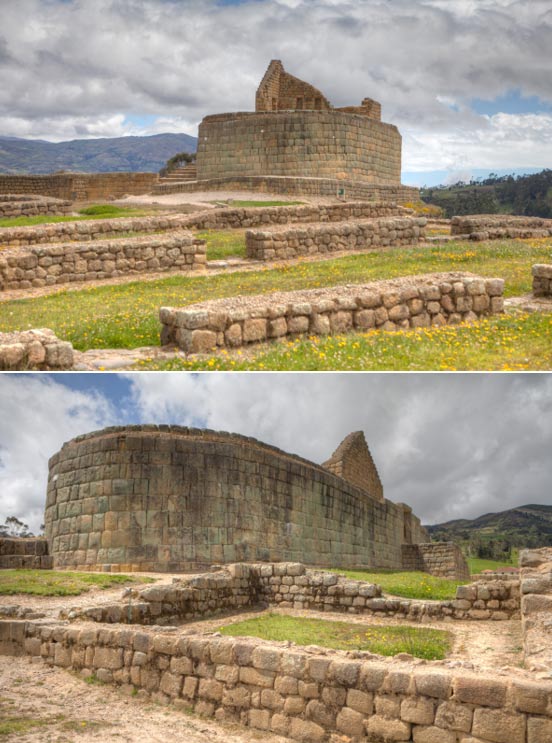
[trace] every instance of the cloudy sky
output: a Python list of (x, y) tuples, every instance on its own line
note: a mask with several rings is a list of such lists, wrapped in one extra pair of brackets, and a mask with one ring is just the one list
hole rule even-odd
[(384, 120), (398, 124), (404, 138), (404, 171), (448, 170), (451, 174), (464, 174), (475, 168), (492, 169), (552, 167), (552, 79), (550, 75), (550, 51), (552, 36), (552, 6), (549, 0), (274, 0), (0, 0), (0, 134), (53, 140), (167, 132), (196, 133), (198, 123), (205, 114), (253, 108), (255, 90), (270, 59), (280, 57), (289, 71), (319, 87), (335, 105), (356, 104), (366, 95), (382, 101)]
[(48, 458), (71, 437), (109, 425), (136, 423), (168, 423), (206, 427), (249, 435), (321, 464), (349, 432), (363, 429), (382, 479), (387, 499), (409, 503), (425, 523), (437, 523), (455, 518), (471, 517), (524, 504), (551, 502), (552, 462), (552, 375), (442, 374), (162, 374), (66, 374), (0, 374), (0, 523), (9, 515), (16, 515), (37, 529), (43, 518)]

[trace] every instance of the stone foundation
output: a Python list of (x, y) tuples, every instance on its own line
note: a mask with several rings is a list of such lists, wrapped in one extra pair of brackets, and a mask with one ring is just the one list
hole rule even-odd
[(206, 263), (206, 242), (195, 238), (191, 233), (182, 231), (164, 235), (96, 241), (92, 242), (55, 244), (22, 248), (8, 248), (0, 253), (0, 290), (30, 288), (109, 278), (144, 273), (153, 273), (179, 270), (186, 271), (204, 270)]
[(361, 221), (326, 224), (304, 225), (291, 228), (281, 228), (268, 231), (247, 230), (246, 235), (246, 254), (249, 259), (263, 261), (284, 260), (306, 255), (314, 255), (342, 251), (365, 251), (386, 246), (405, 246), (416, 245), (424, 236), (424, 229), (427, 219), (418, 217), (372, 219)]
[(52, 198), (28, 195), (6, 194), (8, 195), (0, 195), (0, 218), (8, 218), (24, 216), (51, 215), (63, 215), (70, 214), (72, 210), (72, 206), (70, 201)]
[(466, 216), (454, 216), (451, 221), (451, 235), (469, 235), (469, 239), (477, 241), (505, 238), (513, 239), (518, 238), (547, 237), (552, 235), (552, 220), (534, 217), (529, 217), (506, 215), (470, 215)]
[(27, 538), (5, 537), (0, 537), (0, 569), (51, 569), (52, 565), (52, 559), (48, 554), (48, 544), (46, 538), (36, 537)]
[(536, 297), (552, 297), (552, 264), (536, 264), (532, 266), (533, 285), (533, 295)]
[(177, 580), (170, 585), (133, 589), (126, 594), (126, 599), (99, 606), (81, 609), (69, 609), (63, 613), (63, 618), (110, 623), (121, 623), (151, 625), (177, 624), (183, 621), (209, 618), (218, 613), (262, 606), (273, 606), (284, 609), (342, 612), (350, 614), (395, 617), (413, 622), (426, 622), (432, 620), (473, 620), (490, 619), (501, 621), (519, 617), (520, 600), (518, 583), (480, 583), (458, 586), (455, 600), (446, 601), (427, 601), (384, 597), (380, 586), (368, 582), (350, 579), (335, 573), (310, 570), (300, 563), (283, 563), (269, 564), (232, 564), (215, 572)]
[(394, 216), (408, 212), (404, 208), (391, 204), (360, 202), (350, 202), (341, 204), (293, 206), (284, 207), (224, 208), (205, 210), (195, 214), (182, 214), (97, 220), (85, 220), (34, 226), (0, 228), (0, 246), (12, 246), (102, 239), (130, 232), (151, 233), (177, 229), (213, 229), (246, 228), (276, 224), (284, 224), (301, 222), (333, 222), (348, 219), (363, 219), (375, 217)]
[(419, 201), (419, 188), (400, 185), (389, 185), (373, 184), (347, 179), (341, 180), (329, 178), (307, 178), (309, 177), (261, 175), (262, 176), (244, 176), (216, 177), (188, 182), (178, 182), (171, 184), (157, 184), (153, 189), (153, 193), (160, 195), (164, 194), (219, 190), (228, 191), (257, 191), (261, 193), (280, 194), (291, 197), (309, 196), (316, 197), (338, 197), (350, 200), (362, 200), (402, 204)]
[(162, 325), (161, 344), (174, 343), (188, 353), (208, 353), (224, 347), (234, 348), (273, 339), (304, 334), (322, 335), (379, 329), (391, 331), (473, 321), (483, 316), (502, 312), (504, 280), (500, 279), (486, 279), (467, 274), (451, 273), (409, 277), (366, 284), (216, 300), (181, 308), (164, 307), (159, 310)]
[(468, 565), (458, 545), (453, 542), (434, 542), (432, 543), (423, 543), (412, 545), (407, 544), (403, 545), (403, 567), (407, 570), (417, 570), (430, 573), (432, 575), (445, 578), (464, 580), (470, 580), (470, 574)]
[(136, 689), (147, 699), (193, 709), (196, 713), (263, 731), (271, 731), (304, 743), (352, 743), (363, 740), (391, 742), (445, 743), (544, 743), (552, 738), (552, 681), (509, 672), (470, 670), (445, 662), (414, 662), (399, 658), (388, 659), (361, 652), (348, 653), (310, 646), (306, 648), (253, 639), (185, 634), (170, 630), (83, 626), (48, 622), (7, 620), (0, 622), (0, 652), (7, 655), (26, 655), (43, 658), (48, 664), (80, 672), (81, 677), (95, 676), (99, 681), (120, 686), (129, 693)]
[(73, 348), (71, 343), (59, 339), (52, 330), (46, 328), (4, 333), (0, 333), (0, 371), (29, 370), (65, 370), (73, 367)]

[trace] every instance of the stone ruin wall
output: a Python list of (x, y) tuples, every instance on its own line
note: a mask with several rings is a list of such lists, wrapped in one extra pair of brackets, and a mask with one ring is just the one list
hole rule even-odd
[(552, 264), (534, 264), (532, 267), (532, 283), (533, 295), (536, 297), (552, 297)]
[(412, 542), (427, 541), (427, 534), (417, 518), (389, 500), (380, 501), (320, 466), (243, 436), (169, 426), (131, 426), (95, 432), (70, 441), (51, 459), (45, 520), (47, 537), (55, 567), (92, 568), (108, 566), (113, 570), (177, 571), (224, 562), (266, 560), (295, 560), (321, 566), (401, 568), (406, 518)]
[(470, 574), (468, 565), (460, 548), (454, 542), (439, 542), (433, 543), (410, 544), (406, 543), (402, 545), (403, 565), (404, 569), (426, 572), (439, 577), (462, 580), (470, 580)]
[(74, 356), (72, 344), (57, 337), (51, 329), (44, 328), (0, 333), (0, 371), (21, 370), (67, 370), (73, 366)]
[(52, 215), (66, 215), (72, 213), (72, 205), (70, 201), (50, 197), (12, 194), (8, 194), (4, 195), (0, 194), (0, 218), (10, 218), (23, 216)]
[(48, 544), (46, 538), (34, 537), (27, 538), (11, 537), (0, 537), (0, 569), (50, 569), (52, 566), (52, 559), (48, 552)]
[(153, 173), (60, 173), (44, 175), (10, 175), (0, 174), (0, 194), (16, 194), (39, 195), (73, 201), (90, 201), (122, 197), (126, 194), (140, 195), (150, 193), (158, 179), (158, 175)]
[(376, 468), (368, 448), (363, 431), (350, 433), (322, 466), (339, 477), (360, 488), (368, 489), (371, 494), (380, 501), (384, 501), (383, 487)]
[(504, 279), (487, 279), (470, 274), (455, 272), (447, 274), (431, 274), (409, 277), (400, 281), (391, 279), (363, 284), (284, 292), (253, 296), (212, 300), (183, 307), (160, 307), (159, 314), (161, 325), (161, 345), (175, 343), (187, 353), (208, 353), (222, 347), (235, 348), (287, 337), (296, 338), (302, 334), (319, 335), (340, 334), (375, 330), (394, 331), (467, 322), (503, 311)]
[(333, 111), (307, 111), (223, 114), (205, 117), (200, 125), (198, 134), (197, 169), (198, 180), (226, 177), (269, 176), (294, 176), (333, 179), (340, 178), (383, 186), (400, 186), (401, 168), (401, 136), (395, 126), (376, 121), (366, 116)]

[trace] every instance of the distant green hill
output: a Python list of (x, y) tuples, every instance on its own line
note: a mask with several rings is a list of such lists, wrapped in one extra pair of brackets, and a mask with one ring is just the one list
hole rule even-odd
[(47, 174), (62, 170), (87, 173), (100, 172), (157, 172), (169, 158), (180, 152), (195, 152), (197, 145), (197, 138), (184, 134), (177, 134), (168, 133), (142, 137), (134, 136), (116, 138), (86, 139), (55, 143), (42, 140), (30, 140), (12, 137), (0, 137), (0, 174)]
[(485, 514), (475, 519), (460, 519), (434, 525), (426, 526), (433, 540), (452, 541), (466, 545), (482, 542), (507, 542), (512, 547), (523, 547), (552, 546), (552, 506), (531, 504), (500, 512)]
[(539, 173), (514, 177), (513, 175), (497, 177), (492, 175), (482, 181), (423, 189), (421, 193), (421, 200), (441, 207), (449, 218), (456, 215), (505, 213), (519, 215), (552, 218), (552, 169), (546, 169)]

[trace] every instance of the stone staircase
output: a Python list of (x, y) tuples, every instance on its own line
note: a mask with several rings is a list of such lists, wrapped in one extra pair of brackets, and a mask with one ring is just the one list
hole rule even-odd
[(197, 169), (194, 162), (183, 167), (177, 168), (168, 173), (167, 175), (159, 178), (158, 184), (171, 184), (186, 181), (193, 181), (197, 180)]

